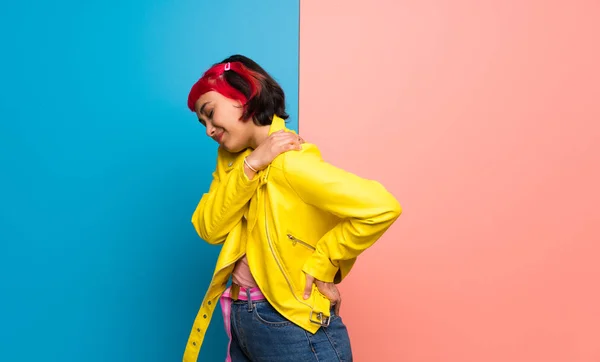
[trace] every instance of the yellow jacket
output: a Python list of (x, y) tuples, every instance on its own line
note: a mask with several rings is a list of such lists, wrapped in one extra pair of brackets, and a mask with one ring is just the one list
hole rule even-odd
[[(245, 175), (243, 160), (252, 150), (234, 154), (219, 148), (216, 168), (209, 191), (202, 197), (192, 217), (192, 222), (200, 237), (211, 244), (222, 244), (212, 280), (194, 323), (183, 357), (184, 362), (196, 361), (207, 328), (219, 298), (225, 289), (236, 261), (246, 254), (254, 278), (268, 301), (286, 318), (308, 331), (315, 333), (322, 325), (326, 325), (330, 314), (330, 302), (314, 285), (311, 299), (303, 300), (306, 272), (321, 281), (339, 283), (348, 275), (358, 255), (373, 244), (401, 214), (401, 208), (397, 200), (378, 182), (364, 179), (324, 162), (316, 146), (305, 142), (301, 151), (289, 151), (275, 158), (268, 168), (260, 172), (251, 180)], [(285, 128), (284, 120), (275, 115), (269, 134)]]

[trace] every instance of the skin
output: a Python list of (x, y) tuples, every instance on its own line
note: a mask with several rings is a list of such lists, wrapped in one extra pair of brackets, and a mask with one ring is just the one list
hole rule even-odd
[[(280, 153), (301, 149), (301, 144), (305, 142), (297, 135), (291, 132), (281, 131), (275, 132), (269, 136), (270, 126), (258, 126), (251, 120), (242, 121), (243, 109), (241, 102), (230, 99), (213, 90), (202, 95), (195, 103), (195, 110), (199, 121), (206, 127), (206, 135), (219, 143), (221, 147), (232, 153), (241, 152), (249, 148), (253, 150), (246, 159), (251, 168), (245, 165), (244, 170), (249, 179), (253, 179), (256, 174), (253, 169), (259, 171), (265, 169)], [(318, 290), (330, 300), (335, 306), (335, 313), (339, 313), (341, 298), (339, 291), (334, 283), (322, 282), (307, 274), (304, 298), (309, 299), (313, 283), (317, 286)]]

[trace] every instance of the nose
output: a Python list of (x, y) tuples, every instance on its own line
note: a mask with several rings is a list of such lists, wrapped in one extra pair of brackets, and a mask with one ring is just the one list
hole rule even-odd
[(209, 123), (207, 123), (206, 128), (206, 133), (208, 137), (213, 137), (215, 133), (215, 127), (214, 127)]

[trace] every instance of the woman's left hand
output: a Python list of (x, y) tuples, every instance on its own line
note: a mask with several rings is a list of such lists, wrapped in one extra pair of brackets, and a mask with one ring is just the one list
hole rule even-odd
[(306, 286), (304, 292), (304, 299), (309, 299), (312, 289), (313, 282), (317, 287), (319, 291), (329, 299), (332, 305), (334, 305), (334, 310), (336, 315), (339, 315), (339, 311), (341, 306), (341, 296), (337, 287), (334, 283), (327, 282), (323, 282), (314, 278), (314, 277), (306, 273)]

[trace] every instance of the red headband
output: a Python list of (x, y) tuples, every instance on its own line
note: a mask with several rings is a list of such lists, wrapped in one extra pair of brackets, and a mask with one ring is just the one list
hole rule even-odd
[(205, 93), (211, 91), (215, 91), (228, 98), (239, 101), (245, 106), (248, 100), (245, 95), (230, 85), (222, 75), (227, 71), (233, 71), (243, 77), (250, 86), (250, 99), (260, 92), (260, 84), (258, 79), (262, 78), (260, 74), (249, 69), (240, 62), (229, 62), (225, 63), (220, 63), (215, 65), (206, 71), (203, 75), (192, 87), (188, 96), (188, 108), (195, 113), (195, 102)]

